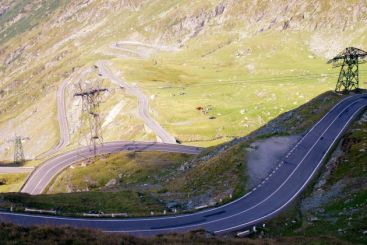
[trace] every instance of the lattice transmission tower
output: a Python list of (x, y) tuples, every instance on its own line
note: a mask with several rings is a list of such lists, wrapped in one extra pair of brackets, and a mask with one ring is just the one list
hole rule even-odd
[(103, 144), (103, 140), (101, 123), (99, 111), (99, 107), (102, 100), (102, 93), (109, 91), (104, 88), (99, 88), (99, 86), (96, 88), (83, 89), (81, 84), (79, 82), (79, 92), (73, 95), (77, 97), (81, 97), (82, 101), (82, 112), (85, 116), (82, 116), (82, 124), (88, 124), (89, 130), (88, 146), (92, 147), (94, 155), (95, 157), (97, 154), (97, 146)]
[(16, 136), (12, 139), (8, 141), (14, 143), (14, 164), (22, 164), (25, 162), (25, 158), (23, 146), (23, 141), (27, 140), (31, 140), (30, 139), (29, 137), (23, 137), (15, 135)]
[(332, 59), (328, 61), (328, 64), (333, 64), (333, 67), (341, 67), (341, 69), (335, 91), (338, 92), (348, 92), (359, 88), (359, 65), (366, 62), (365, 58), (367, 57), (367, 52), (357, 48), (349, 47)]

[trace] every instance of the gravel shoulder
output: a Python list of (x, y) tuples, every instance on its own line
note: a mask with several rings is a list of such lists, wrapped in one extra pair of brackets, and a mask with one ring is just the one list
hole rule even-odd
[(247, 149), (247, 168), (249, 179), (249, 187), (251, 188), (255, 186), (261, 182), (265, 178), (266, 178), (271, 171), (292, 147), (297, 143), (301, 136), (296, 135), (294, 136), (273, 137), (266, 139), (257, 141), (251, 144)]

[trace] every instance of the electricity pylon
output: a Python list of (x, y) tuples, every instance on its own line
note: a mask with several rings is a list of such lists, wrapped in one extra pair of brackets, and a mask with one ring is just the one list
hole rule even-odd
[[(102, 130), (100, 117), (99, 114), (99, 106), (101, 102), (101, 93), (108, 91), (107, 89), (96, 87), (98, 88), (83, 89), (81, 84), (79, 84), (79, 92), (74, 94), (74, 96), (82, 98), (82, 111), (87, 118), (87, 122), (89, 127), (89, 134), (88, 145), (93, 147), (93, 152), (95, 157), (97, 154), (97, 144), (103, 144)], [(82, 117), (82, 122), (84, 118), (86, 117)]]
[(363, 60), (367, 57), (367, 52), (357, 48), (349, 47), (332, 59), (328, 61), (328, 64), (333, 64), (333, 67), (341, 67), (341, 69), (335, 91), (338, 92), (349, 92), (355, 89), (359, 89), (359, 64), (365, 63), (367, 61)]
[(25, 161), (24, 151), (23, 146), (23, 142), (21, 141), (30, 140), (30, 138), (28, 137), (23, 137), (15, 135), (15, 137), (7, 142), (14, 142), (14, 164), (23, 164)]

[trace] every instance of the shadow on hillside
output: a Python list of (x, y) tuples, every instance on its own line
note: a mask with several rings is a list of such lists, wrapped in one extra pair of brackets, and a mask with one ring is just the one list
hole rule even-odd
[(215, 146), (207, 148), (199, 157), (216, 155), (218, 153), (242, 142), (250, 140), (272, 137), (273, 136), (279, 136), (303, 134), (315, 123), (321, 119), (334, 105), (344, 98), (354, 94), (358, 94), (367, 93), (366, 89), (360, 89), (349, 94), (339, 94), (332, 91), (328, 91), (321, 94), (302, 105), (290, 111), (281, 114), (267, 123), (263, 126), (245, 136), (236, 138), (231, 141)]
[(25, 165), (26, 161), (21, 163), (15, 163), (11, 161), (0, 161), (0, 167), (21, 167)]

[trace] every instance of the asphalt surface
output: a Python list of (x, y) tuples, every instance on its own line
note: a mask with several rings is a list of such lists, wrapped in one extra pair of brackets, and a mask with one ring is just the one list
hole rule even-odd
[[(123, 51), (136, 57), (142, 58), (146, 58), (150, 57), (151, 54), (156, 51), (168, 51), (166, 52), (178, 51), (179, 49), (174, 47), (170, 47), (161, 45), (153, 45), (139, 42), (129, 41), (121, 41), (111, 45), (111, 48)], [(133, 47), (135, 48), (130, 48)]]
[(178, 51), (179, 49), (175, 47), (166, 46), (162, 45), (154, 45), (146, 43), (139, 42), (133, 41), (120, 41), (116, 43), (115, 43), (113, 47), (117, 48), (126, 46), (134, 46), (138, 48), (141, 47), (155, 50), (160, 51)]
[[(70, 142), (70, 137), (66, 111), (65, 104), (65, 91), (69, 84), (70, 84), (70, 80), (64, 80), (62, 84), (59, 87), (57, 91), (57, 95), (56, 99), (57, 105), (57, 116), (59, 124), (59, 131), (60, 137), (58, 145), (57, 145), (48, 151), (38, 156), (37, 159), (44, 158), (51, 156), (59, 152), (67, 146)], [(84, 80), (88, 73), (91, 72), (91, 69), (87, 69), (83, 71), (82, 71), (79, 77), (79, 80)]]
[[(33, 195), (42, 194), (45, 189), (55, 176), (61, 172), (66, 168), (77, 162), (93, 157), (94, 153), (87, 147), (83, 147), (78, 149), (62, 154), (48, 160), (37, 168), (34, 171), (20, 191), (24, 193), (28, 193)], [(153, 142), (112, 142), (106, 143), (102, 146), (98, 146), (97, 150), (97, 154), (101, 154), (114, 153), (122, 151), (151, 151), (170, 152), (190, 154), (197, 154), (201, 152), (203, 148), (173, 144), (169, 144)]]
[[(140, 116), (144, 121), (144, 122), (151, 130), (155, 132), (158, 137), (165, 143), (176, 144), (175, 138), (162, 128), (149, 114), (149, 101), (147, 97), (136, 87), (131, 86), (114, 75), (106, 66), (105, 62), (99, 61), (98, 65), (101, 74), (120, 86), (125, 88), (128, 92), (132, 94), (138, 98), (139, 106), (138, 111)], [(70, 138), (67, 119), (65, 104), (65, 91), (70, 82), (66, 79), (59, 87), (57, 91), (57, 114), (59, 125), (59, 132), (60, 136), (59, 143), (54, 147), (48, 151), (36, 157), (38, 159), (46, 158), (54, 155), (59, 152), (67, 146), (70, 142)], [(9, 167), (0, 167), (0, 173), (24, 173), (32, 171), (35, 168)], [(83, 79), (90, 70), (86, 70), (80, 75), (80, 79)], [(185, 152), (185, 146), (179, 149), (183, 149)], [(40, 176), (36, 173), (31, 175)], [(24, 187), (28, 186), (28, 181), (26, 185)]]
[(138, 235), (149, 235), (172, 232), (180, 232), (202, 228), (212, 233), (219, 234), (244, 229), (263, 222), (278, 214), (299, 195), (320, 167), (327, 154), (343, 133), (352, 120), (367, 107), (367, 95), (357, 95), (343, 100), (327, 113), (294, 147), (264, 181), (244, 196), (232, 202), (217, 208), (210, 209), (187, 215), (166, 216), (143, 218), (111, 219), (86, 219), (24, 214), (18, 213), (0, 212), (0, 221), (11, 222), (24, 226), (53, 224), (51, 225), (70, 225), (76, 227), (94, 228), (109, 232), (120, 232)]
[(112, 73), (107, 67), (106, 62), (100, 61), (97, 64), (99, 72), (102, 76), (107, 78), (118, 85), (123, 88), (138, 99), (138, 113), (144, 122), (146, 126), (150, 128), (161, 140), (164, 143), (176, 144), (176, 139), (165, 130), (158, 122), (153, 119), (149, 113), (149, 100), (141, 90), (137, 87), (131, 86)]
[[(131, 86), (117, 77), (108, 69), (103, 61), (97, 63), (100, 70), (100, 74), (106, 77), (115, 83), (124, 88), (130, 93), (138, 98), (139, 105), (138, 111), (140, 116), (144, 121), (145, 124), (160, 138), (163, 143), (176, 144), (176, 139), (161, 127), (149, 114), (149, 99), (136, 87)], [(60, 136), (59, 143), (54, 147), (48, 151), (36, 157), (38, 159), (46, 158), (56, 154), (66, 147), (70, 142), (70, 138), (68, 125), (65, 104), (65, 91), (70, 82), (66, 79), (59, 87), (57, 91), (57, 114), (59, 125), (59, 132)], [(13, 167), (0, 167), (0, 173), (23, 173), (30, 172), (35, 168)], [(27, 192), (31, 193), (33, 180), (33, 176), (39, 177), (39, 172), (32, 173), (31, 182), (28, 181), (22, 190), (26, 187)], [(80, 79), (83, 79), (90, 70), (86, 70), (80, 75)], [(186, 152), (185, 146), (182, 147), (178, 146), (179, 150), (175, 152)], [(108, 147), (105, 152), (108, 153)], [(49, 165), (41, 168), (49, 167)], [(51, 161), (47, 161), (48, 164)], [(56, 170), (62, 170), (61, 168)]]
[[(37, 159), (45, 158), (53, 155), (60, 151), (70, 143), (70, 139), (67, 120), (65, 106), (65, 90), (69, 83), (66, 79), (59, 87), (57, 91), (57, 114), (59, 125), (60, 138), (58, 144), (54, 147), (48, 151), (37, 156)], [(25, 173), (33, 171), (34, 167), (0, 167), (0, 173)]]
[(57, 114), (59, 125), (59, 131), (60, 137), (58, 145), (57, 145), (48, 151), (38, 156), (38, 158), (47, 157), (55, 154), (60, 151), (70, 143), (70, 139), (68, 125), (65, 107), (65, 92), (67, 85), (68, 87), (69, 81), (65, 80), (59, 87), (57, 91)]
[(28, 173), (34, 170), (34, 167), (0, 167), (0, 172), (1, 174), (14, 173)]

